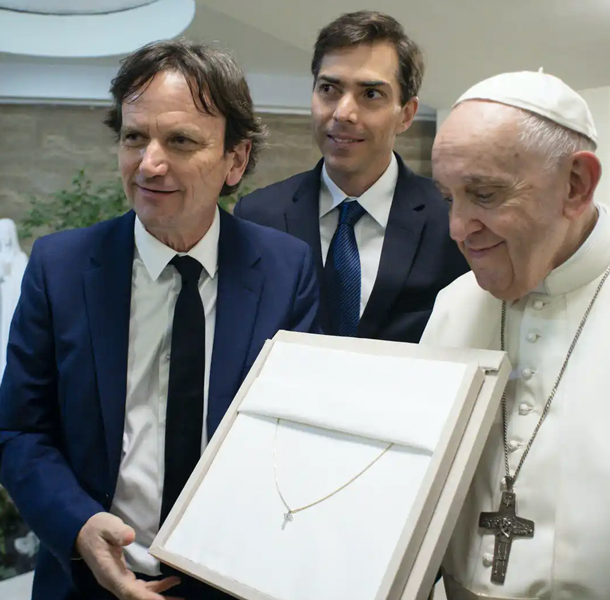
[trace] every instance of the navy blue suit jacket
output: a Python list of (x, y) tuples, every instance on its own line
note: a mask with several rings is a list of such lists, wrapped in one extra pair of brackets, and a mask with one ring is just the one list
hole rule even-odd
[[(39, 600), (65, 600), (73, 598), (94, 598), (100, 591), (84, 561), (72, 560), (77, 533), (92, 514), (110, 509), (119, 471), (125, 411), (132, 266), (134, 251), (134, 213), (89, 228), (52, 234), (36, 242), (23, 280), (22, 293), (11, 328), (6, 369), (0, 390), (0, 478), (28, 524), (42, 541), (32, 597)], [(235, 218), (221, 211), (216, 322), (209, 388), (207, 429), (211, 437), (265, 341), (280, 329), (317, 332), (318, 291), (312, 254), (306, 244), (289, 236)]]
[[(448, 207), (431, 179), (417, 175), (406, 166), (397, 154), (399, 173), (384, 240), (377, 278), (358, 327), (358, 337), (418, 343), (429, 318), (438, 292), (469, 269), (463, 256), (449, 235)], [(323, 160), (313, 169), (254, 192), (242, 198), (235, 208), (235, 215), (288, 233), (307, 242), (313, 250), (320, 283), (324, 282), (319, 223), (319, 198)], [(322, 283), (321, 328), (326, 330), (327, 314)]]

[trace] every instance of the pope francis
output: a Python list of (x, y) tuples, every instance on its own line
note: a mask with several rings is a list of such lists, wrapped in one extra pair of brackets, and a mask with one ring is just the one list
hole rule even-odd
[(593, 198), (602, 172), (596, 154), (597, 134), (589, 108), (583, 98), (557, 78), (539, 71), (501, 74), (476, 85), (459, 99), (435, 139), (432, 158), (434, 179), (450, 205), (450, 232), (473, 269), (441, 292), (422, 340), (422, 344), (506, 350), (513, 366), (512, 374), (442, 566), (449, 600), (497, 599), (608, 600), (610, 596), (610, 287), (610, 220), (605, 207)]

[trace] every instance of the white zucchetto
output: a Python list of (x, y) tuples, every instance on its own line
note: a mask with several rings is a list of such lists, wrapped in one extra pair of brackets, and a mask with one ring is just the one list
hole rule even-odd
[(540, 70), (539, 72), (526, 71), (501, 74), (487, 79), (473, 86), (458, 99), (454, 107), (468, 100), (486, 100), (512, 106), (544, 117), (568, 129), (581, 133), (597, 145), (597, 133), (591, 112), (585, 100), (580, 95), (561, 80)]

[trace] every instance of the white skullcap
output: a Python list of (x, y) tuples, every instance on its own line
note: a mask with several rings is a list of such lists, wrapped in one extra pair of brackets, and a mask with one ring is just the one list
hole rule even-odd
[(597, 144), (597, 133), (591, 112), (585, 100), (576, 92), (558, 78), (541, 71), (537, 72), (526, 71), (501, 74), (487, 79), (473, 86), (458, 99), (454, 107), (467, 100), (486, 100), (519, 108), (544, 117), (566, 128), (582, 134)]

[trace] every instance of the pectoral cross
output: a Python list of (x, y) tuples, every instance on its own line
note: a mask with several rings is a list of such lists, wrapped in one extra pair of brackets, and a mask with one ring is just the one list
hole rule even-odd
[(493, 559), (491, 581), (498, 584), (504, 584), (512, 542), (517, 537), (533, 538), (534, 534), (534, 522), (516, 516), (516, 493), (510, 491), (503, 491), (499, 510), (495, 513), (485, 512), (480, 514), (479, 526), (488, 530), (495, 535), (494, 557)]

